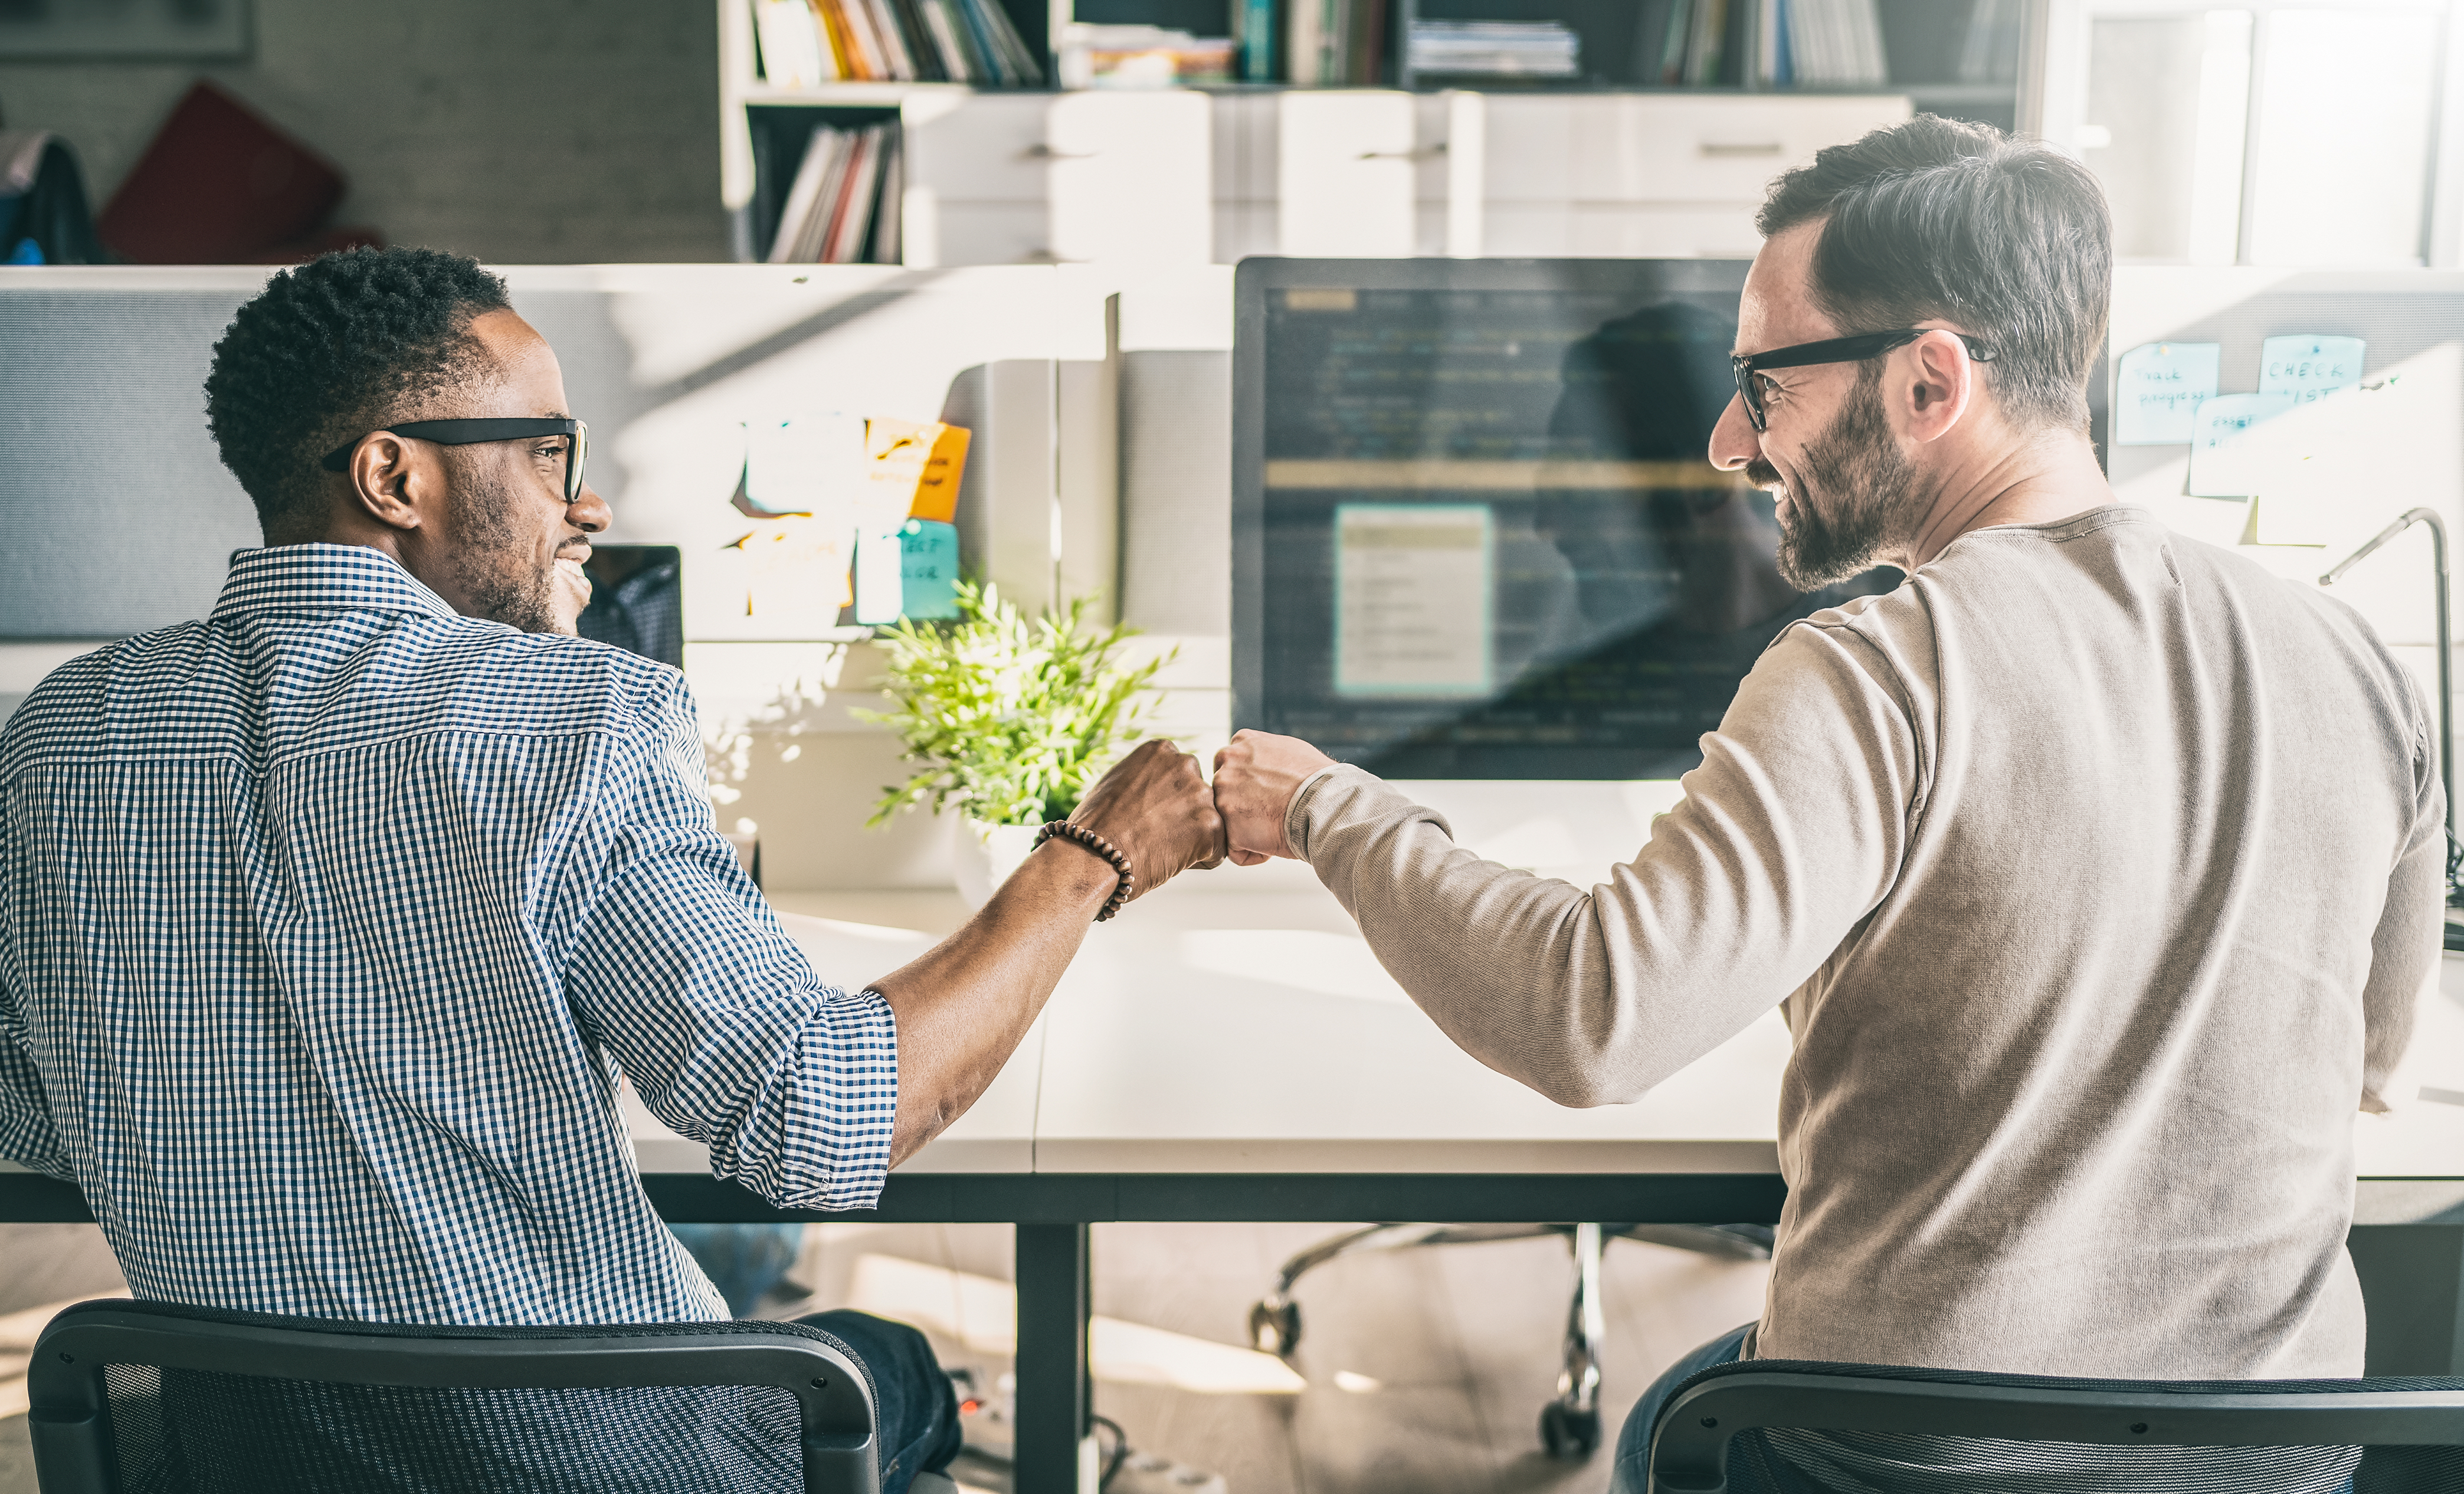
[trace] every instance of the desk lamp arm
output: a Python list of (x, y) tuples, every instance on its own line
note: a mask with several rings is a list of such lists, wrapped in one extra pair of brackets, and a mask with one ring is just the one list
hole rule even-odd
[(2332, 585), (2353, 566), (2417, 523), (2427, 523), (2431, 533), (2435, 580), (2435, 614), (2438, 638), (2437, 662), (2440, 776), (2446, 800), (2447, 867), (2450, 901), (2454, 898), (2460, 846), (2454, 827), (2456, 811), (2453, 768), (2453, 635), (2447, 528), (2440, 515), (2429, 507), (2416, 507), (2406, 512), (2383, 531), (2321, 577), (2321, 586)]

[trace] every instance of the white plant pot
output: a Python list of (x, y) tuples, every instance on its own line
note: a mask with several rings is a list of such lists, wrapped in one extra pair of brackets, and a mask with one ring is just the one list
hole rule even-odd
[(952, 851), (954, 878), (958, 893), (970, 909), (980, 909), (1032, 851), (1039, 825), (988, 824), (961, 816), (955, 820)]

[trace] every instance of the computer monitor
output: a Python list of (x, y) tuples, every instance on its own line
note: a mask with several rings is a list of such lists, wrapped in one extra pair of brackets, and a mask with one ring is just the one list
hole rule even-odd
[(592, 556), (583, 565), (593, 584), (591, 600), (577, 621), (580, 635), (615, 646), (681, 669), (684, 638), (681, 591), (681, 556), (676, 546), (638, 544), (594, 544)]
[(1397, 779), (1671, 779), (1700, 763), (1699, 736), (1715, 727), (1754, 659), (1788, 622), (1898, 580), (1889, 570), (1808, 595), (1779, 579), (1771, 496), (1709, 465), (1706, 440), (1735, 388), (1729, 363), (1744, 261), (1245, 259), (1237, 270), (1234, 388), (1233, 724), (1307, 737), (1333, 757)]

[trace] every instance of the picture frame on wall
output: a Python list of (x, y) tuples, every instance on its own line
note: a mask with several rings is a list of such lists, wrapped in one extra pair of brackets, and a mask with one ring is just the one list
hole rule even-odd
[(251, 0), (0, 0), (0, 61), (87, 58), (139, 58), (230, 59), (247, 56), (251, 42)]

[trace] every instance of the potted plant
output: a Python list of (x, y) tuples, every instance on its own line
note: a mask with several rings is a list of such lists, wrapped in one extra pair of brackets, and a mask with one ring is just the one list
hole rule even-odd
[(1170, 653), (1133, 666), (1114, 657), (1136, 629), (1117, 624), (1098, 631), (1087, 616), (1094, 599), (1074, 598), (1060, 611), (1028, 621), (992, 586), (957, 582), (957, 618), (947, 622), (901, 621), (874, 633), (889, 665), (882, 686), (894, 709), (855, 714), (892, 728), (916, 770), (904, 784), (887, 787), (868, 824), (877, 826), (906, 806), (928, 802), (935, 811), (956, 806), (962, 814), (954, 846), (955, 874), (962, 896), (979, 908), (1025, 856), (1042, 823), (1067, 817), (1094, 779), (1141, 736), (1152, 706), (1151, 682)]

